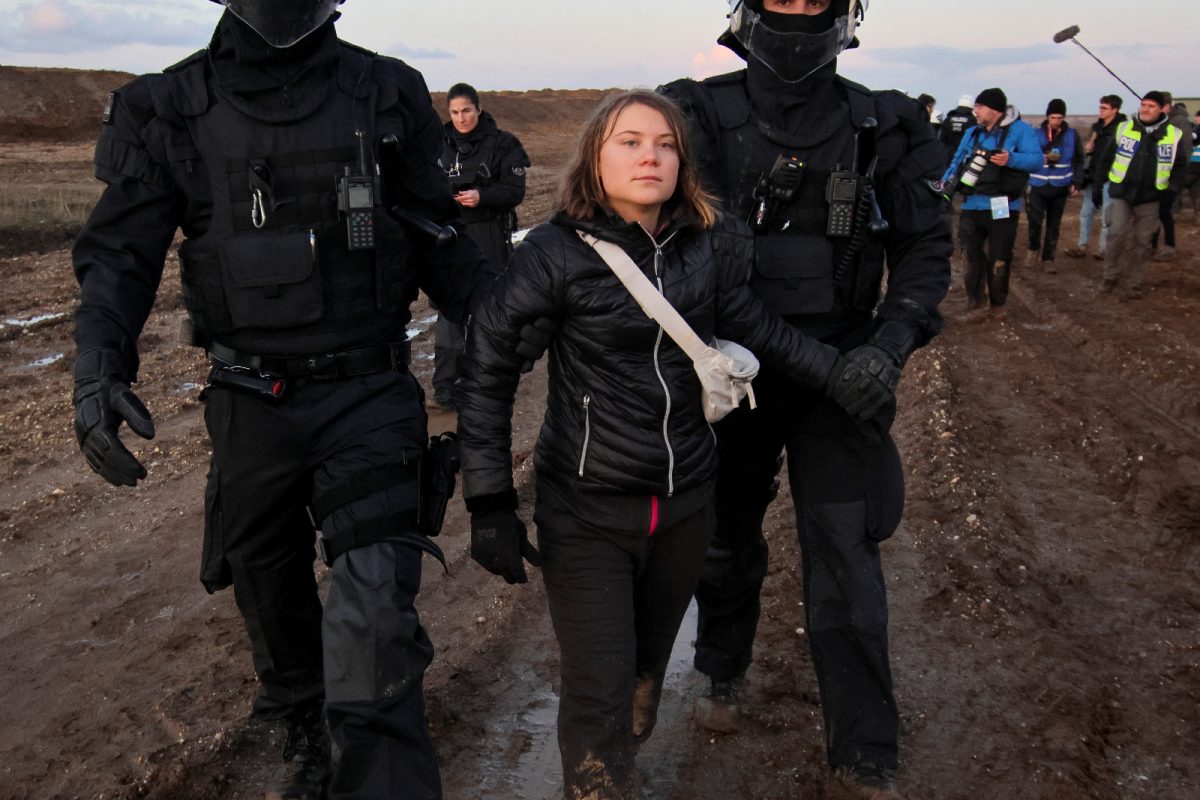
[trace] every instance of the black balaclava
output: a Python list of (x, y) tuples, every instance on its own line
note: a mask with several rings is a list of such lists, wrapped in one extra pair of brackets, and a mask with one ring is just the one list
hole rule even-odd
[(288, 48), (274, 48), (237, 16), (227, 11), (217, 25), (209, 50), (217, 93), (247, 115), (263, 121), (281, 122), (299, 119), (310, 114), (325, 101), (333, 85), (338, 53), (338, 41), (334, 27), (335, 14), (319, 28)]

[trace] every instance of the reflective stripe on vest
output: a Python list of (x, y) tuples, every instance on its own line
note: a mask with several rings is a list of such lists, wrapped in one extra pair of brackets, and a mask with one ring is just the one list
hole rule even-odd
[[(1115, 134), (1117, 152), (1107, 180), (1117, 185), (1124, 181), (1133, 158), (1141, 148), (1142, 133), (1135, 128), (1133, 121), (1128, 120), (1119, 124)], [(1157, 190), (1167, 190), (1177, 148), (1182, 138), (1182, 133), (1177, 127), (1167, 124), (1163, 139), (1158, 142), (1155, 184)]]
[[(1073, 163), (1078, 140), (1075, 130), (1068, 127), (1063, 134), (1059, 146), (1060, 160), (1056, 163), (1044, 162), (1039, 170), (1030, 175), (1029, 186), (1050, 186), (1058, 188), (1066, 188), (1072, 184), (1074, 176)], [(1053, 145), (1053, 139), (1049, 136), (1045, 127), (1038, 127), (1035, 132), (1043, 150)]]

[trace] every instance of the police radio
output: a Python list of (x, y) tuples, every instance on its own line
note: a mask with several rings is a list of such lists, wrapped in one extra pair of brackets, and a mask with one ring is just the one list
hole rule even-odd
[(752, 221), (754, 228), (761, 229), (765, 227), (770, 208), (774, 203), (785, 204), (792, 200), (802, 182), (805, 166), (798, 156), (781, 154), (777, 157), (770, 170), (759, 179), (753, 194), (754, 199), (759, 201)]
[(367, 153), (364, 134), (362, 130), (355, 130), (359, 146), (359, 174), (351, 174), (351, 168), (347, 166), (337, 182), (337, 199), (339, 212), (345, 216), (347, 225), (348, 247), (351, 251), (373, 250), (375, 246), (374, 210), (379, 192), (378, 176), (369, 174), (367, 166)]
[(830, 174), (826, 187), (826, 200), (829, 205), (826, 236), (830, 238), (847, 238), (853, 235), (857, 204), (861, 183), (863, 178), (854, 172), (839, 171)]
[(338, 209), (346, 218), (349, 250), (354, 251), (375, 249), (374, 211), (376, 194), (376, 182), (373, 177), (366, 175), (350, 175), (348, 166), (344, 175), (339, 178), (337, 187)]

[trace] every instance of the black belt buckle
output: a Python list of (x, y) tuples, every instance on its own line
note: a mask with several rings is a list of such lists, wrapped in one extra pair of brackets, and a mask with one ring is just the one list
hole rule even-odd
[(340, 374), (338, 354), (323, 354), (325, 355), (305, 357), (301, 361), (301, 366), (311, 380), (316, 381), (334, 381), (338, 379)]

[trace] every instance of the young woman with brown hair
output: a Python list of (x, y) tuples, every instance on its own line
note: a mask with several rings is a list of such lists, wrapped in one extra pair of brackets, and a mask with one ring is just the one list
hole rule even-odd
[[(682, 118), (672, 102), (648, 91), (632, 91), (609, 97), (591, 115), (562, 182), (555, 216), (528, 235), (470, 324), (465, 355), (459, 428), (465, 499), (472, 516), (472, 558), (510, 583), (526, 581), (523, 558), (541, 566), (561, 658), (559, 733), (566, 798), (622, 799), (636, 796), (635, 747), (651, 733), (670, 651), (701, 571), (714, 520), (715, 438), (703, 414), (700, 387), (690, 359), (641, 308), (603, 259), (579, 236), (581, 232), (620, 246), (706, 342), (719, 335), (739, 342), (807, 385), (825, 388), (842, 367), (835, 353), (770, 315), (748, 288), (750, 231), (719, 219), (713, 203), (702, 190), (686, 143)], [(512, 478), (511, 415), (522, 363), (522, 330), (542, 319), (554, 320), (546, 411), (534, 458), (537, 495), (534, 513), (540, 553), (528, 542)]]

